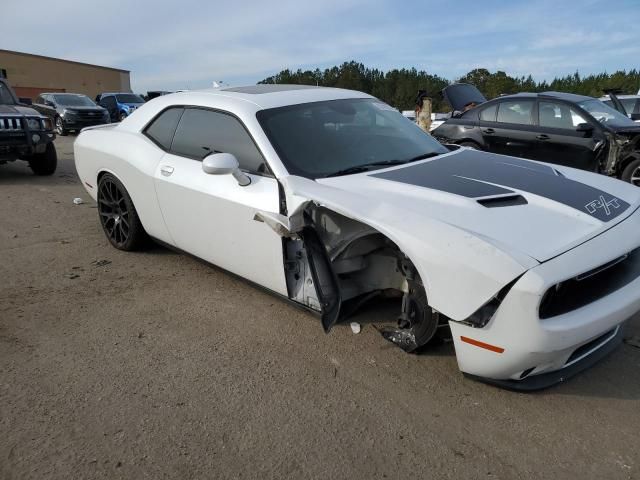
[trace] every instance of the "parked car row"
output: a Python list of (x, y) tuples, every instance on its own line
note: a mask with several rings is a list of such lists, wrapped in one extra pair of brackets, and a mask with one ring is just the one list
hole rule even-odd
[[(451, 143), (489, 152), (542, 161), (604, 174), (640, 186), (640, 125), (616, 109), (595, 98), (560, 92), (524, 93), (502, 96), (489, 101), (473, 86), (468, 84), (454, 84), (444, 89), (443, 94), (456, 113), (431, 133), (442, 143)], [(612, 93), (609, 98), (612, 102), (616, 97)]]
[(85, 95), (74, 93), (45, 92), (39, 95), (31, 106), (43, 115), (50, 117), (55, 126), (56, 133), (62, 136), (66, 135), (71, 131), (79, 132), (82, 128), (114, 122), (120, 122), (145, 102), (140, 96), (129, 93), (104, 93), (97, 96), (95, 102)]

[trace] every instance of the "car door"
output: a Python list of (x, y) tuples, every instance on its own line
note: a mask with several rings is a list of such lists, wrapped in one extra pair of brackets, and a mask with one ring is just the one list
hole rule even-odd
[[(497, 103), (496, 116), (495, 122), (480, 119), (480, 126), (484, 143), (488, 151), (495, 153), (525, 158), (533, 158), (536, 142), (536, 134), (533, 119), (534, 99), (509, 99)], [(489, 118), (492, 111), (485, 113), (485, 118)]]
[(100, 105), (108, 111), (110, 115), (111, 121), (119, 121), (118, 113), (117, 104), (115, 96), (111, 95), (103, 95), (100, 100)]
[(55, 119), (56, 111), (52, 100), (49, 95), (39, 95), (32, 106), (40, 113), (51, 118), (51, 119)]
[[(550, 99), (541, 99), (538, 103), (538, 121), (537, 150), (535, 159), (543, 161), (585, 170), (597, 171), (597, 164), (596, 147), (598, 140), (599, 127), (591, 123), (588, 118), (579, 111), (576, 107), (569, 103)], [(588, 124), (593, 126), (593, 130), (589, 132), (576, 130), (580, 124)]]
[[(155, 175), (156, 191), (164, 219), (175, 246), (222, 268), (283, 295), (287, 294), (283, 260), (283, 248), (281, 238), (274, 234), (267, 224), (253, 219), (258, 210), (278, 214), (280, 209), (278, 181), (269, 173), (265, 160), (241, 121), (229, 113), (188, 106), (181, 115), (170, 147), (161, 160)], [(232, 175), (213, 175), (205, 173), (202, 168), (202, 160), (206, 155), (219, 152), (231, 153), (238, 159), (241, 168), (252, 179), (248, 186), (240, 186)]]

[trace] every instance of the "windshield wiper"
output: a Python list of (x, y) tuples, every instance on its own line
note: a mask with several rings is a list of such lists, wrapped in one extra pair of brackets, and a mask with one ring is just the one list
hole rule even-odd
[(346, 175), (364, 172), (374, 169), (377, 167), (383, 167), (403, 164), (407, 161), (395, 160), (387, 160), (385, 161), (375, 162), (354, 166), (331, 173), (324, 177), (330, 177)]
[(408, 163), (416, 161), (434, 157), (442, 154), (435, 152), (429, 152), (424, 154), (423, 154), (413, 157), (403, 163)]

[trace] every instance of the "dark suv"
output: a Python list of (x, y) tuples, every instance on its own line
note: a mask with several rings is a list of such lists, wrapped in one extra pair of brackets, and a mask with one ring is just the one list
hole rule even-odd
[(51, 120), (28, 106), (21, 104), (8, 84), (0, 77), (0, 164), (21, 159), (29, 162), (30, 167), (36, 175), (50, 175), (54, 173), (57, 165), (57, 156), (53, 141), (55, 137)]
[(42, 93), (35, 101), (33, 107), (43, 114), (49, 117), (54, 121), (57, 135), (65, 136), (71, 130), (79, 131), (85, 127), (103, 124), (110, 123), (110, 118), (108, 112), (104, 108), (97, 106), (87, 95), (68, 93)]
[(454, 110), (453, 116), (431, 133), (443, 143), (454, 143), (495, 153), (542, 161), (606, 174), (640, 186), (640, 126), (618, 111), (591, 97), (558, 92), (526, 93), (502, 96), (488, 102), (474, 86), (466, 84), (454, 84), (444, 89), (443, 94)]

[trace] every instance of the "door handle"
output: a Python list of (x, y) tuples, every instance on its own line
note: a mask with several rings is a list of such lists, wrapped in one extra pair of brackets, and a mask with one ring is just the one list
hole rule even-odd
[(482, 130), (484, 132), (482, 133), (491, 134), (495, 133), (495, 130), (491, 128), (489, 128)]
[(550, 138), (549, 136), (545, 134), (541, 134), (541, 135), (536, 136), (536, 139), (541, 140), (549, 140)]
[(170, 166), (162, 166), (161, 169), (161, 174), (164, 176), (170, 176), (174, 171), (174, 167)]

